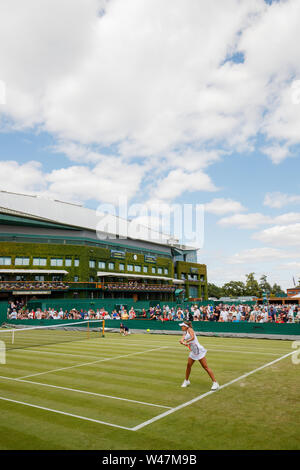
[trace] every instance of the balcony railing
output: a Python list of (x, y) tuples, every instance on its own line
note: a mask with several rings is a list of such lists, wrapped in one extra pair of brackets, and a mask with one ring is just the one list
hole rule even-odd
[(114, 291), (131, 291), (142, 292), (140, 291), (147, 292), (175, 292), (176, 288), (175, 286), (166, 284), (156, 284), (136, 283), (103, 283), (103, 290)]
[(57, 281), (17, 281), (0, 281), (0, 291), (25, 291), (23, 292), (38, 291), (66, 290), (70, 287), (63, 282)]
[(77, 290), (86, 290), (84, 289), (92, 290), (97, 289), (107, 291), (120, 291), (143, 292), (166, 292), (173, 293), (179, 287), (169, 284), (155, 284), (131, 282), (124, 283), (118, 282), (111, 283), (103, 282), (80, 282), (44, 281), (0, 281), (0, 292), (8, 292), (17, 291), (21, 292), (42, 291), (65, 291), (69, 289), (72, 291)]

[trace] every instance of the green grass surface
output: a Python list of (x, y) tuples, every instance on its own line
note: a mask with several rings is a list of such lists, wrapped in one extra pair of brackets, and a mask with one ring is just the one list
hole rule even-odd
[[(75, 341), (7, 351), (7, 363), (0, 366), (0, 449), (31, 449), (50, 450), (73, 449), (92, 450), (109, 449), (151, 450), (252, 449), (299, 449), (299, 405), (300, 365), (294, 364), (289, 356), (175, 411), (171, 410), (190, 401), (210, 391), (211, 382), (209, 377), (197, 362), (193, 365), (191, 376), (191, 387), (181, 389), (188, 353), (188, 349), (179, 344), (179, 336), (133, 334), (127, 337), (116, 334), (106, 334), (105, 338), (93, 337), (88, 340)], [(292, 342), (239, 338), (199, 337), (199, 341), (208, 349), (207, 359), (216, 376), (219, 383), (223, 385), (281, 357), (292, 352)], [(155, 421), (142, 425), (156, 417), (160, 417)], [(173, 411), (165, 416), (158, 416), (168, 411)]]

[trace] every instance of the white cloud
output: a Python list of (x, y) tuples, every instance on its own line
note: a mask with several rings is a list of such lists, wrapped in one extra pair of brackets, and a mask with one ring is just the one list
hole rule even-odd
[[(276, 165), (293, 155), (293, 146), (300, 143), (300, 108), (297, 85), (300, 77), (300, 2), (296, 0), (276, 2), (271, 6), (260, 0), (248, 2), (237, 0), (188, 0), (145, 0), (42, 0), (2, 0), (0, 4), (0, 35), (1, 79), (6, 85), (6, 104), (0, 108), (0, 130), (31, 128), (51, 133), (55, 140), (53, 151), (64, 153), (72, 163), (46, 172), (38, 162), (21, 163), (6, 161), (0, 163), (0, 187), (7, 190), (42, 194), (64, 200), (83, 201), (116, 202), (119, 195), (151, 201), (158, 200), (161, 206), (188, 192), (217, 191), (212, 173), (206, 169), (234, 152), (260, 150)], [(219, 220), (220, 226), (247, 228), (270, 227), (254, 235), (266, 246), (260, 249), (241, 250), (232, 260), (268, 262), (272, 256), (282, 259), (283, 250), (270, 249), (267, 245), (298, 247), (300, 214), (291, 212), (273, 217), (260, 213), (258, 208), (248, 215), (240, 202), (226, 198), (216, 198), (207, 204), (206, 210), (220, 216), (229, 214)], [(226, 275), (229, 280), (244, 273), (244, 266), (228, 264), (223, 256), (209, 266), (210, 279), (214, 272), (219, 280)], [(299, 195), (266, 194), (264, 205), (275, 208), (299, 203)], [(245, 58), (240, 64), (228, 59), (240, 51)], [(154, 216), (150, 222), (157, 226), (158, 220)]]
[(273, 163), (278, 164), (280, 163), (291, 154), (288, 148), (283, 146), (277, 145), (276, 145), (268, 147), (264, 147), (261, 149), (263, 153), (270, 157)]
[(45, 190), (46, 184), (45, 177), (44, 177), (40, 163), (35, 161), (30, 161), (24, 164), (20, 164), (15, 161), (0, 161), (0, 186), (1, 190), (30, 194)]
[[(282, 6), (268, 6), (261, 0), (242, 2), (235, 0), (208, 2), (204, 0), (167, 0), (163, 1), (113, 0), (106, 2), (87, 0), (44, 0), (44, 8), (37, 8), (34, 1), (3, 0), (0, 18), (0, 48), (3, 76), (8, 88), (8, 101), (6, 112), (19, 126), (39, 124), (46, 130), (66, 140), (74, 140), (86, 143), (117, 144), (121, 154), (147, 155), (160, 154), (175, 150), (187, 144), (204, 144), (212, 140), (233, 147), (251, 146), (249, 141), (263, 126), (262, 108), (267, 107), (273, 111), (274, 104), (269, 102), (274, 92), (283, 89), (282, 63), (286, 64), (288, 55), (274, 49), (274, 56), (270, 61), (269, 47), (273, 49), (274, 35), (284, 19), (284, 24), (292, 23), (292, 30), (284, 28), (279, 37), (286, 47), (292, 46), (292, 40), (297, 44), (298, 29), (294, 28), (298, 5), (291, 1)], [(244, 63), (237, 64), (224, 59), (242, 49), (246, 58)], [(297, 48), (290, 47), (289, 60), (298, 68)], [(280, 78), (272, 85), (265, 87), (279, 70)], [(100, 5), (105, 9), (105, 15), (97, 15)]]
[[(278, 268), (292, 272), (296, 270), (298, 271), (299, 274), (300, 271), (300, 262), (292, 261), (290, 262), (281, 264)], [(296, 280), (298, 281), (298, 279), (296, 276)], [(300, 279), (300, 275), (298, 274), (298, 275)]]
[(291, 213), (286, 213), (273, 218), (273, 219), (272, 223), (280, 225), (285, 225), (293, 223), (300, 222), (300, 213), (290, 212)]
[[(204, 0), (163, 0), (142, 1), (138, 0), (43, 0), (43, 8), (33, 0), (2, 0), (0, 7), (0, 34), (1, 80), (6, 83), (6, 105), (1, 107), (0, 127), (23, 128), (27, 126), (52, 133), (57, 140), (54, 150), (64, 152), (75, 165), (43, 174), (39, 165), (31, 163), (28, 172), (34, 176), (31, 182), (16, 180), (19, 188), (36, 187), (55, 197), (86, 201), (91, 198), (105, 202), (113, 200), (120, 192), (130, 198), (141, 196), (169, 202), (186, 192), (214, 191), (218, 188), (205, 169), (236, 150), (254, 150), (256, 135), (265, 134), (261, 150), (276, 164), (293, 154), (290, 147), (299, 142), (300, 106), (295, 99), (295, 84), (300, 76), (300, 30), (298, 26), (300, 3), (296, 0), (278, 2), (268, 5), (262, 0), (247, 2), (233, 0), (208, 2)], [(234, 214), (219, 221), (220, 225), (250, 228), (271, 223), (285, 224), (287, 219), (285, 214), (274, 220), (258, 212), (251, 214), (235, 214), (245, 210), (238, 201), (209, 202), (206, 209), (216, 214)], [(237, 52), (243, 53), (244, 59), (240, 64), (229, 59)]]
[(205, 211), (211, 213), (218, 215), (219, 215), (232, 212), (240, 212), (246, 210), (246, 209), (240, 202), (232, 200), (233, 199), (227, 198), (228, 199), (222, 198), (215, 198), (210, 202), (205, 204)]
[(138, 192), (145, 169), (142, 165), (122, 163), (121, 159), (106, 156), (92, 168), (82, 165), (72, 166), (65, 168), (61, 168), (47, 173), (43, 171), (42, 166), (39, 162), (33, 161), (23, 164), (13, 161), (6, 161), (0, 162), (0, 186), (1, 190), (31, 194), (40, 194), (46, 197), (57, 198), (62, 200), (78, 202), (84, 201), (93, 200), (103, 203), (110, 203), (115, 204), (119, 202), (120, 196), (129, 200)]
[(197, 191), (214, 191), (217, 189), (213, 183), (208, 175), (201, 171), (189, 173), (180, 169), (176, 169), (169, 172), (167, 176), (160, 181), (158, 181), (156, 190), (154, 193), (154, 197), (164, 200), (170, 200), (174, 199), (179, 196), (186, 191), (190, 192)]
[(264, 200), (264, 205), (267, 206), (274, 208), (280, 208), (286, 205), (295, 204), (299, 204), (300, 202), (300, 196), (298, 195), (290, 195), (279, 192), (274, 192), (272, 193), (267, 193)]
[(242, 229), (248, 229), (255, 228), (260, 225), (267, 225), (272, 224), (285, 225), (291, 223), (300, 222), (300, 213), (290, 212), (292, 213), (287, 213), (274, 217), (266, 215), (259, 213), (235, 214), (231, 216), (221, 218), (217, 223), (223, 226), (236, 226)]
[(120, 196), (129, 200), (135, 196), (140, 186), (144, 172), (143, 165), (123, 163), (120, 159), (111, 157), (106, 157), (92, 168), (80, 165), (54, 170), (45, 176), (49, 185), (47, 191), (50, 196), (54, 195), (59, 198), (65, 198), (68, 200), (86, 201), (92, 199), (105, 203), (118, 203)]
[(100, 3), (96, 0), (57, 0), (45, 1), (38, 6), (34, 0), (2, 0), (0, 7), (0, 39), (1, 73), (7, 85), (7, 99), (5, 111), (15, 122), (17, 126), (29, 126), (39, 123), (45, 124), (50, 90), (81, 66), (84, 57), (90, 48), (93, 29), (97, 20), (96, 13)]
[(264, 215), (260, 213), (249, 213), (247, 214), (235, 214), (231, 216), (222, 218), (218, 222), (218, 224), (224, 226), (236, 226), (240, 228), (249, 229), (254, 228), (260, 225), (272, 223), (273, 219), (271, 217)]
[(227, 248), (225, 252), (219, 249), (214, 250), (211, 255), (205, 251), (200, 250), (200, 262), (207, 263), (208, 277), (209, 281), (220, 286), (227, 282), (234, 280), (245, 282), (245, 275), (250, 272), (255, 272), (255, 277), (258, 281), (262, 275), (267, 275), (267, 280), (272, 284), (277, 283), (284, 289), (292, 287), (292, 277), (298, 278), (298, 271), (297, 267), (298, 263), (294, 261), (294, 251), (284, 250), (265, 246), (251, 249), (243, 250), (238, 253), (228, 254)]
[(286, 259), (291, 257), (292, 253), (282, 250), (274, 248), (268, 247), (261, 247), (257, 248), (247, 249), (235, 254), (229, 258), (227, 262), (230, 264), (252, 264), (257, 265), (258, 263), (270, 261), (275, 261), (279, 259)]
[(253, 238), (261, 241), (261, 242), (277, 246), (300, 246), (300, 223), (293, 224), (280, 226), (278, 225), (264, 230), (253, 235)]

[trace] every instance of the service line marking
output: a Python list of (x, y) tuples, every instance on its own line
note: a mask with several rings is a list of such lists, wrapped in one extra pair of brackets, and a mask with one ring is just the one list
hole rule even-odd
[(70, 413), (57, 410), (29, 403), (11, 399), (4, 397), (0, 396), (0, 400), (14, 403), (39, 409), (52, 412), (53, 413), (59, 414), (76, 418), (87, 421), (93, 422), (98, 424), (102, 424), (122, 429), (131, 431), (133, 429), (131, 428), (130, 428), (102, 421), (82, 416)]
[[(167, 416), (196, 402), (216, 392), (214, 391), (209, 391), (193, 399), (167, 411), (163, 413), (132, 428), (122, 426), (90, 418), (61, 411), (40, 406), (25, 402), (15, 400), (0, 396), (0, 400), (10, 402), (43, 410), (72, 417), (83, 420), (106, 425), (130, 431), (137, 431)], [(295, 353), (293, 351), (277, 359), (264, 365), (249, 372), (244, 374), (237, 378), (220, 386), (219, 390), (220, 390), (261, 370), (278, 362), (283, 359), (288, 357)], [(17, 379), (21, 381), (21, 379)]]
[(36, 385), (42, 386), (50, 388), (54, 388), (79, 393), (106, 398), (118, 400), (130, 402), (132, 403), (145, 405), (147, 406), (163, 408), (167, 409), (171, 409), (171, 407), (145, 402), (119, 397), (112, 396), (103, 394), (76, 389), (50, 384), (31, 381), (23, 379), (14, 378), (10, 377), (0, 376), (0, 379), (15, 381), (22, 383), (26, 383)]
[[(126, 341), (126, 346), (137, 345), (154, 346), (154, 345), (158, 346), (161, 345), (166, 344), (170, 347), (174, 347), (174, 342), (163, 342), (155, 340), (150, 343), (142, 342), (134, 342), (129, 339), (127, 343)], [(269, 348), (257, 347), (255, 346), (254, 351), (250, 351), (252, 352), (257, 351), (258, 354), (263, 354), (263, 352), (258, 352), (258, 350), (273, 353), (277, 352), (279, 354), (290, 351), (287, 348), (286, 350), (282, 349)], [(236, 346), (237, 345), (229, 345), (233, 352), (242, 352), (244, 351), (249, 353), (248, 348), (240, 345)], [(125, 345), (125, 341), (109, 338), (110, 344), (121, 344)], [(215, 350), (210, 348), (207, 344), (205, 349), (211, 350)], [(90, 343), (98, 341), (99, 340), (89, 340)], [(197, 338), (205, 338), (198, 335)], [(213, 344), (212, 347), (217, 346), (217, 344)], [(233, 349), (237, 347), (239, 349)], [(227, 339), (232, 339), (231, 337)]]
[[(215, 393), (216, 391), (209, 391), (195, 398), (161, 414), (134, 427), (131, 431), (136, 431), (141, 429), (169, 415), (190, 405), (210, 395)], [(272, 365), (281, 360), (295, 353), (293, 351), (277, 359), (251, 371), (225, 384), (221, 385), (217, 391), (221, 390), (228, 386), (253, 374), (267, 367)]]
[(148, 350), (132, 353), (125, 355), (121, 355), (107, 358), (85, 363), (78, 364), (61, 368), (46, 371), (38, 373), (28, 375), (20, 377), (17, 378), (19, 379), (23, 379), (46, 374), (60, 371), (74, 368), (78, 367), (82, 367), (88, 365), (96, 364), (97, 363), (104, 362), (112, 360), (119, 359), (136, 355), (138, 355), (169, 348), (167, 346), (163, 346), (163, 347), (156, 348)]
[(100, 356), (96, 356), (92, 354), (76, 354), (64, 352), (45, 351), (29, 349), (23, 350), (25, 349), (11, 349), (13, 350), (8, 350), (9, 353), (20, 352), (20, 350), (23, 354), (30, 353), (34, 353), (38, 356), (40, 354), (59, 355), (63, 356), (63, 355), (67, 356), (76, 357), (86, 358), (84, 357), (91, 358), (99, 358), (100, 360)]
[[(90, 358), (100, 358), (99, 356), (95, 356), (92, 354), (74, 354), (65, 352), (43, 351), (38, 350), (26, 349), (25, 353), (36, 353), (37, 355), (41, 353), (43, 354), (67, 356), (73, 357)], [(272, 352), (267, 352), (255, 351), (237, 350), (227, 349), (207, 348), (208, 352), (221, 352), (236, 353), (247, 354), (266, 355), (270, 355), (277, 356), (286, 351), (281, 351), (276, 353)], [(179, 349), (181, 346), (171, 345), (169, 346), (164, 346), (170, 349)], [(20, 351), (24, 352), (24, 349), (17, 349), (15, 350), (8, 350), (9, 353), (14, 352)], [(135, 343), (135, 345), (142, 346), (150, 345), (153, 346), (153, 344), (141, 344)], [(161, 346), (164, 343), (160, 343)]]

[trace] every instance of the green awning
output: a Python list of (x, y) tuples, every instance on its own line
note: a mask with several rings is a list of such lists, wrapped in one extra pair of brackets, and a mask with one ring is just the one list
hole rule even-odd
[(179, 295), (182, 291), (183, 293), (183, 289), (176, 289), (175, 291), (175, 295)]

